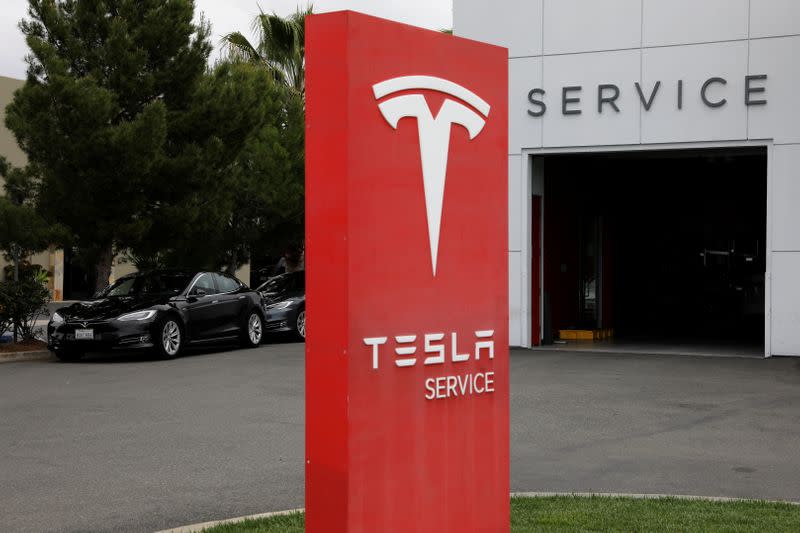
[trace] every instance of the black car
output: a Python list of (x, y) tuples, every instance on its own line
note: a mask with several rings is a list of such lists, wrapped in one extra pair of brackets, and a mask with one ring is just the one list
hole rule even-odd
[(263, 298), (265, 318), (265, 331), (280, 332), (293, 332), (304, 341), (306, 332), (305, 291), (305, 271), (297, 271), (280, 275), (272, 278), (257, 288)]
[(176, 357), (186, 345), (238, 338), (244, 346), (256, 346), (260, 343), (263, 331), (263, 312), (261, 296), (234, 277), (227, 274), (208, 272), (159, 270), (146, 273), (137, 273), (121, 278), (92, 300), (73, 304), (54, 313), (48, 325), (48, 347), (59, 359), (67, 361), (78, 360), (86, 351), (101, 351), (119, 348), (153, 348), (164, 358)]

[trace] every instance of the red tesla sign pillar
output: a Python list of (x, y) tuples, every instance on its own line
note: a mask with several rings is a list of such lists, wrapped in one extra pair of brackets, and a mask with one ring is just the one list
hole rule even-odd
[(307, 219), (306, 470), (307, 531), (311, 533), (474, 532), (500, 533), (509, 531), (509, 426), (507, 201), (507, 53), (505, 49), (350, 12), (308, 16), (306, 24), (306, 215)]

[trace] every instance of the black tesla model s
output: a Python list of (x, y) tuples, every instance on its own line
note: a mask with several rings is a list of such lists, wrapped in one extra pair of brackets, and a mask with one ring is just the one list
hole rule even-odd
[(209, 272), (160, 270), (129, 275), (121, 278), (92, 300), (73, 304), (54, 313), (48, 325), (48, 347), (60, 360), (71, 361), (79, 359), (85, 352), (125, 348), (153, 348), (164, 358), (176, 357), (186, 345), (233, 339), (238, 339), (246, 346), (258, 346), (263, 333), (262, 299), (259, 293), (250, 289), (232, 275)]
[(262, 295), (265, 315), (265, 331), (270, 332), (292, 332), (301, 339), (305, 340), (306, 332), (305, 293), (305, 271), (297, 271), (276, 276), (260, 286), (256, 290)]

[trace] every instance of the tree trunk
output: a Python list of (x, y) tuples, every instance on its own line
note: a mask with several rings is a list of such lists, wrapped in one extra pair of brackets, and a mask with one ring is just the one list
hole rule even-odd
[[(13, 259), (14, 265), (14, 282), (19, 282), (19, 277), (20, 252), (17, 246), (12, 246)], [(17, 317), (15, 317), (13, 323), (13, 342), (16, 343), (18, 342), (18, 335), (19, 325)]]
[(15, 245), (13, 248), (14, 276), (14, 282), (19, 281), (19, 271), (20, 259), (20, 255), (19, 251)]
[(111, 273), (113, 258), (113, 249), (111, 243), (102, 247), (96, 263), (96, 274), (94, 283), (93, 294), (99, 292), (107, 287)]
[(237, 267), (238, 259), (236, 251), (232, 250), (230, 253), (229, 259), (227, 267), (227, 272), (232, 275), (235, 275)]

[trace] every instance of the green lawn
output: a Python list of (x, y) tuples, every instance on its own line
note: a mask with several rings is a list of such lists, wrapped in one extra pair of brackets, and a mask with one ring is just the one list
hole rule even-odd
[[(660, 531), (745, 532), (800, 532), (800, 506), (750, 501), (744, 502), (716, 502), (676, 499), (645, 499), (559, 496), (536, 498), (511, 498), (511, 533), (544, 532), (653, 532)], [(205, 531), (212, 533), (304, 533), (304, 518), (301, 513), (211, 528)]]

